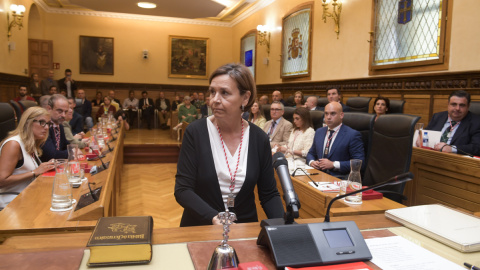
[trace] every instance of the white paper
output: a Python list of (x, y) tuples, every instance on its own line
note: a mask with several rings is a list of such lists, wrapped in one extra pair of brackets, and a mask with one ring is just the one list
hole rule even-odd
[(450, 261), (417, 245), (402, 237), (398, 236), (393, 236), (391, 237), (384, 237), (369, 239), (365, 240), (373, 257), (371, 261), (373, 263), (384, 270), (409, 270), (413, 269), (418, 270), (465, 270), (465, 268)]
[[(427, 132), (429, 139), (428, 143), (428, 147), (429, 147), (433, 148), (435, 144), (439, 143), (442, 133), (441, 131), (425, 130), (419, 130), (422, 131), (422, 137), (425, 131), (426, 132)], [(413, 144), (413, 146), (417, 146), (416, 144), (419, 134), (418, 134), (419, 132), (418, 131), (414, 133)], [(420, 142), (421, 145), (424, 142)], [(421, 146), (420, 144), (419, 146)]]

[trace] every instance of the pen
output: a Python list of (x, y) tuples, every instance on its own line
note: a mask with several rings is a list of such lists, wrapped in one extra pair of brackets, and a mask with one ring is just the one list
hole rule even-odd
[(480, 270), (480, 268), (472, 265), (468, 263), (465, 262), (464, 265), (468, 268), (472, 270)]
[(318, 175), (320, 173), (310, 173), (310, 175)]

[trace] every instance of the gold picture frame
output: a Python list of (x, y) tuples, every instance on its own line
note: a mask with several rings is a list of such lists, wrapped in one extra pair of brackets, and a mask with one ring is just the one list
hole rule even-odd
[(80, 74), (114, 75), (114, 38), (110, 37), (80, 36), (80, 46), (79, 44), (80, 52)]
[(169, 36), (168, 77), (173, 78), (208, 79), (209, 61), (209, 38), (208, 38), (177, 36)]

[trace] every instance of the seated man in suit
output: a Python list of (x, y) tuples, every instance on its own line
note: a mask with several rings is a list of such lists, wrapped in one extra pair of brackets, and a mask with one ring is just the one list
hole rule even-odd
[(76, 105), (74, 109), (75, 111), (83, 117), (83, 120), (89, 130), (93, 127), (92, 108), (92, 104), (86, 97), (85, 90), (81, 89), (79, 89), (76, 94)]
[(362, 166), (365, 162), (364, 149), (360, 132), (342, 124), (344, 114), (340, 103), (333, 101), (325, 106), (325, 122), (328, 126), (317, 129), (312, 146), (307, 155), (307, 164), (316, 169), (321, 170), (332, 175), (340, 177), (346, 175), (350, 172), (350, 159), (358, 159), (362, 160)]
[(448, 106), (447, 111), (440, 112), (434, 114), (429, 124), (425, 129), (430, 130), (441, 131), (442, 135), (439, 143), (434, 145), (434, 149), (443, 152), (463, 154), (480, 155), (480, 116), (469, 112), (469, 109), (471, 98), (469, 93), (463, 90), (459, 90), (451, 93), (448, 100)]
[[(83, 137), (84, 133), (83, 131), (84, 129), (84, 123), (82, 115), (81, 115), (75, 111), (73, 111), (72, 118), (69, 122), (71, 129), (73, 135), (81, 134)], [(69, 105), (69, 107), (73, 110), (75, 109), (76, 105), (76, 103), (75, 98), (71, 97), (67, 98)]]
[[(350, 111), (350, 108), (346, 105), (341, 102), (341, 94), (339, 90), (337, 88), (333, 87), (328, 87), (326, 91), (327, 93), (327, 98), (329, 102), (338, 102), (342, 107), (343, 112), (346, 112)], [(320, 108), (320, 110), (324, 110), (324, 108)]]
[(139, 102), (139, 106), (142, 110), (142, 117), (147, 123), (148, 130), (149, 129), (151, 129), (153, 114), (154, 116), (154, 103), (152, 99), (148, 98), (148, 94), (146, 90), (142, 92), (142, 97), (143, 97)]
[(68, 142), (65, 136), (64, 128), (62, 124), (65, 120), (66, 114), (69, 110), (69, 104), (67, 98), (60, 94), (55, 94), (50, 97), (48, 104), (47, 110), (49, 111), (51, 117), (51, 121), (49, 129), (49, 135), (47, 140), (42, 147), (43, 154), (40, 158), (42, 162), (46, 162), (52, 159), (64, 159), (68, 158), (68, 153), (67, 148)]
[(274, 101), (271, 105), (270, 112), (272, 120), (267, 121), (263, 129), (268, 135), (270, 139), (270, 143), (272, 148), (276, 146), (284, 146), (287, 144), (291, 131), (293, 127), (292, 123), (282, 117), (284, 113), (284, 105), (278, 101)]

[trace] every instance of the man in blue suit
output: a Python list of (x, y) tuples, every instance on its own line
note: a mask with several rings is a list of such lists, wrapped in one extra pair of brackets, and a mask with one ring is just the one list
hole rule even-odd
[(361, 159), (363, 165), (365, 161), (364, 150), (361, 135), (358, 131), (354, 130), (347, 126), (342, 124), (344, 114), (340, 103), (333, 101), (326, 105), (324, 117), (327, 126), (319, 129), (316, 131), (313, 144), (307, 155), (307, 164), (312, 167), (332, 175), (340, 177), (346, 175), (350, 172), (350, 159)]

